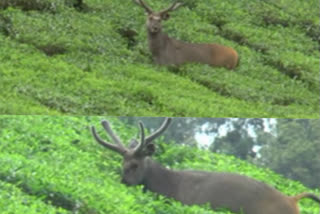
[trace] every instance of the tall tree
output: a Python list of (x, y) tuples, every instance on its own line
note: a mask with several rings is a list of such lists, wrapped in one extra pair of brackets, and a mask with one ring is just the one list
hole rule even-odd
[(224, 125), (225, 135), (216, 137), (210, 147), (210, 151), (221, 153), (233, 155), (237, 157), (245, 160), (254, 158), (256, 156), (256, 152), (254, 148), (257, 144), (256, 137), (256, 133), (263, 131), (264, 127), (264, 123), (263, 119), (244, 119), (238, 118), (240, 119), (227, 119), (227, 121)]
[(259, 163), (264, 166), (268, 167), (277, 172), (284, 175), (286, 177), (297, 180), (312, 188), (319, 188), (320, 184), (320, 120), (311, 120), (303, 119), (299, 120), (285, 119), (279, 119), (272, 133), (260, 133), (258, 136), (258, 141), (266, 146), (261, 147), (261, 156)]

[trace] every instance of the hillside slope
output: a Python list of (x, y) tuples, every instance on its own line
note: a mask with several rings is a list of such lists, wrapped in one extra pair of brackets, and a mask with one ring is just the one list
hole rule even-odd
[[(227, 211), (212, 212), (207, 206), (200, 207), (196, 206), (183, 206), (178, 202), (161, 197), (149, 192), (143, 194), (142, 187), (128, 187), (120, 183), (121, 156), (103, 148), (95, 142), (89, 131), (88, 126), (93, 124), (98, 126), (99, 132), (103, 130), (99, 125), (100, 117), (61, 117), (39, 116), (0, 116), (0, 213), (5, 214), (13, 213), (17, 214), (58, 213), (100, 214), (104, 213), (113, 214), (162, 214), (166, 213), (175, 214), (196, 214), (200, 213), (207, 214), (213, 213), (218, 214), (227, 214)], [(220, 155), (187, 147), (157, 142), (157, 153), (155, 158), (160, 162), (173, 168), (196, 169), (215, 171), (235, 172), (247, 175), (274, 186), (285, 194), (292, 195), (305, 191), (319, 194), (319, 190), (311, 190), (296, 182), (288, 180), (268, 170), (259, 168), (231, 156)], [(137, 129), (125, 126), (115, 118), (107, 118), (112, 122), (112, 126), (122, 139), (127, 140), (136, 135)], [(298, 203), (302, 214), (312, 214), (319, 213), (319, 206), (313, 201), (306, 199)]]
[[(218, 43), (233, 47), (240, 54), (240, 64), (234, 71), (195, 64), (187, 64), (180, 67), (160, 67), (153, 64), (147, 44), (144, 11), (130, 0), (84, 0), (82, 4), (80, 0), (3, 0), (0, 4), (0, 91), (0, 114), (42, 114), (59, 115), (64, 114), (154, 116), (244, 117), (270, 117), (315, 118), (319, 116), (319, 24), (317, 0), (306, 1), (302, 0), (235, 1), (231, 0), (219, 1), (214, 0), (200, 1), (184, 0), (185, 6), (172, 13), (171, 19), (164, 23), (164, 30), (171, 36), (185, 41)], [(167, 7), (172, 1), (146, 1), (156, 10)]]

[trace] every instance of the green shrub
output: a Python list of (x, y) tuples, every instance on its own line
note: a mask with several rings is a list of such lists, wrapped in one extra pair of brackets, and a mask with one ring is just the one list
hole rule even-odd
[[(294, 1), (290, 0), (268, 1), (218, 1), (210, 0), (202, 2), (186, 1), (185, 6), (171, 14), (171, 19), (164, 23), (164, 31), (174, 38), (196, 43), (217, 43), (232, 47), (240, 54), (240, 65), (233, 71), (201, 65), (190, 64), (179, 67), (162, 67), (154, 65), (148, 46), (145, 24), (145, 11), (132, 1), (124, 0), (117, 1), (105, 0), (68, 1), (64, 0), (26, 1), (14, 0), (0, 11), (0, 76), (0, 88), (2, 92), (0, 96), (0, 114), (79, 114), (94, 115), (99, 114), (120, 115), (177, 116), (219, 117), (272, 117), (319, 118), (319, 77), (318, 73), (319, 41), (318, 16), (312, 1)], [(147, 1), (152, 8), (159, 10), (169, 6), (173, 1)], [(19, 3), (44, 5), (45, 10), (23, 9)], [(86, 5), (87, 11), (75, 6), (80, 3)]]
[[(99, 132), (103, 130), (98, 123), (103, 117), (90, 117), (16, 116), (0, 116), (0, 188), (0, 212), (20, 214), (25, 213), (77, 213), (81, 214), (116, 213), (154, 214), (165, 213), (177, 214), (184, 213), (191, 214), (204, 213), (208, 214), (212, 213), (221, 214), (230, 212), (224, 211), (211, 211), (208, 205), (202, 206), (185, 206), (178, 202), (150, 192), (143, 193), (142, 186), (128, 187), (120, 183), (121, 159), (120, 155), (101, 147), (94, 140), (89, 130), (89, 125), (96, 125)], [(235, 172), (244, 174), (274, 186), (282, 192), (289, 195), (294, 195), (303, 191), (312, 192), (319, 194), (319, 190), (312, 190), (308, 189), (298, 182), (289, 180), (266, 169), (259, 168), (231, 156), (219, 155), (214, 153), (185, 146), (178, 146), (173, 143), (165, 144), (160, 139), (157, 143), (162, 149), (157, 152), (154, 158), (161, 163), (176, 169), (197, 169), (201, 170)], [(115, 118), (108, 118), (117, 134), (127, 143), (138, 131), (136, 127), (127, 127)], [(308, 214), (320, 212), (318, 206), (311, 200), (302, 200), (299, 204), (302, 214)], [(108, 139), (105, 133), (101, 132), (102, 137)]]

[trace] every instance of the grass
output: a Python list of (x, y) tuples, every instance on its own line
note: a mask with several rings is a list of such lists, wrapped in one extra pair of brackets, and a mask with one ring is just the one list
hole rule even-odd
[[(1, 44), (0, 57), (0, 102), (0, 114), (94, 115), (153, 116), (237, 117), (319, 118), (319, 44), (318, 13), (315, 0), (309, 1), (294, 1), (290, 0), (272, 1), (216, 1), (210, 0), (203, 2), (185, 1), (185, 6), (172, 14), (172, 18), (164, 24), (164, 30), (171, 36), (185, 41), (218, 43), (233, 47), (240, 54), (240, 64), (234, 71), (197, 64), (188, 64), (178, 67), (159, 67), (152, 62), (150, 52), (147, 45), (144, 11), (131, 1), (124, 0), (117, 2), (112, 1), (90, 0), (83, 1), (59, 0), (30, 1), (14, 0), (0, 3), (0, 40)], [(167, 0), (163, 2), (147, 1), (156, 10), (168, 6), (171, 1)]]

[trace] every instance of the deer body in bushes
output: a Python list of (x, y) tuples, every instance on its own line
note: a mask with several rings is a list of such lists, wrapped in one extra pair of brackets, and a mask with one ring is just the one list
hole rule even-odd
[(150, 158), (155, 151), (155, 145), (151, 142), (163, 133), (168, 127), (172, 118), (166, 118), (159, 129), (149, 136), (145, 137), (144, 130), (144, 126), (142, 122), (139, 123), (140, 129), (140, 142), (135, 140), (127, 149), (116, 134), (112, 130), (110, 124), (106, 121), (102, 121), (102, 125), (115, 144), (108, 143), (100, 138), (94, 127), (90, 128), (96, 141), (105, 147), (118, 153), (123, 156), (123, 167), (122, 182), (127, 185), (142, 185), (149, 190), (165, 196), (173, 198), (187, 205), (209, 203), (212, 209), (221, 208), (226, 208), (236, 213), (253, 214), (299, 214), (299, 210), (297, 204), (300, 199), (305, 198), (309, 198), (320, 203), (320, 199), (312, 193), (302, 193), (295, 196), (287, 196), (275, 189), (261, 182), (245, 176), (233, 173), (223, 173), (202, 171), (190, 170), (180, 170), (182, 171), (167, 169)]
[(179, 3), (174, 3), (168, 8), (159, 12), (155, 12), (141, 0), (135, 0), (136, 3), (144, 8), (148, 14), (147, 19), (147, 28), (149, 47), (153, 56), (154, 60), (157, 64), (164, 65), (179, 65), (188, 62), (192, 62), (208, 64), (212, 66), (219, 67), (224, 67), (228, 69), (232, 69), (236, 67), (238, 63), (238, 56), (237, 52), (233, 49), (229, 47), (218, 44), (201, 44), (189, 43), (171, 38), (166, 34), (162, 32), (162, 28), (161, 21), (169, 19), (169, 12), (173, 11), (179, 8), (183, 4)]

